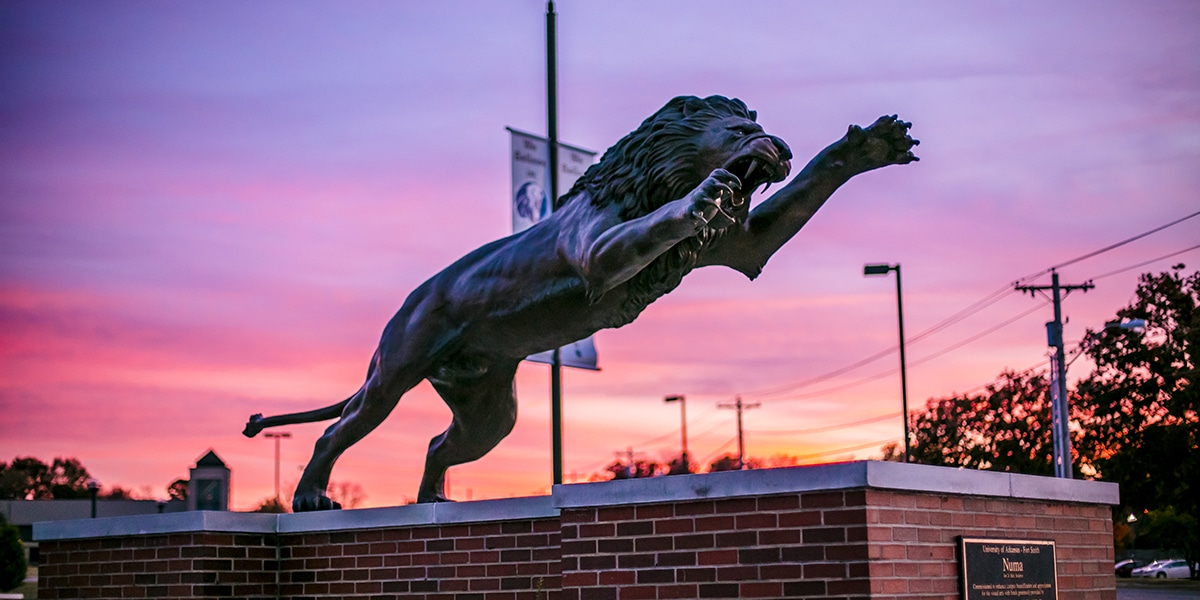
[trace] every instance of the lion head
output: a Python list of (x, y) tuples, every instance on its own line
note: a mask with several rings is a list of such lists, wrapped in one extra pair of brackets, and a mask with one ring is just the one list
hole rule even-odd
[(603, 207), (619, 202), (622, 218), (627, 220), (648, 214), (670, 201), (681, 198), (697, 186), (716, 168), (726, 168), (743, 180), (742, 193), (747, 197), (757, 186), (783, 180), (789, 172), (791, 151), (781, 139), (766, 134), (756, 122), (756, 112), (748, 109), (741, 100), (715, 96), (704, 98), (681, 96), (673, 99), (605, 152), (600, 161), (589, 168), (567, 193), (556, 201), (556, 209), (586, 190), (594, 206)]
[[(724, 168), (738, 177), (742, 184), (733, 214), (740, 221), (748, 215), (748, 198), (758, 186), (784, 180), (790, 169), (791, 151), (781, 139), (766, 134), (756, 122), (756, 114), (740, 100), (716, 96), (704, 98), (681, 96), (673, 99), (605, 152), (602, 158), (579, 178), (569, 192), (556, 201), (556, 208), (586, 193), (592, 205), (601, 208), (617, 205), (622, 219), (629, 220), (649, 214), (670, 201), (682, 198), (698, 186), (714, 169)], [(701, 249), (722, 235), (723, 231), (707, 230), (663, 254), (628, 282), (627, 316), (630, 320), (653, 300), (675, 288), (696, 263)]]

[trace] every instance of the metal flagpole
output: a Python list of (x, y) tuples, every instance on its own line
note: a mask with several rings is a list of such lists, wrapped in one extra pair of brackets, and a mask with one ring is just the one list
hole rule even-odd
[[(558, 201), (558, 156), (556, 54), (556, 14), (553, 0), (548, 0), (546, 14), (547, 98), (549, 161), (549, 194), (552, 204)], [(562, 367), (561, 350), (557, 348), (553, 352), (551, 368), (551, 416), (552, 440), (553, 484), (563, 484), (562, 419)]]

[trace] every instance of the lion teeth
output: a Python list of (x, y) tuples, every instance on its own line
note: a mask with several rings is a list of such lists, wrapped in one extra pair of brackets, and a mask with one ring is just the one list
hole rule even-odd
[(751, 159), (748, 167), (743, 177), (744, 181), (749, 181), (752, 175), (756, 169), (758, 165), (758, 160)]

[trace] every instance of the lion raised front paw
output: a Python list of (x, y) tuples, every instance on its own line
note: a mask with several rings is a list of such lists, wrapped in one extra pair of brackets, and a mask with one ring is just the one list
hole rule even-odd
[(829, 149), (828, 159), (833, 162), (829, 165), (834, 168), (846, 169), (849, 176), (886, 166), (914, 162), (920, 159), (912, 152), (912, 148), (921, 143), (907, 134), (912, 124), (898, 119), (896, 115), (881, 117), (865, 129), (855, 125), (850, 126), (845, 137)]
[(735, 223), (736, 219), (730, 211), (744, 202), (743, 198), (737, 193), (741, 186), (740, 179), (727, 170), (719, 168), (715, 170), (691, 192), (692, 213), (701, 223), (699, 228), (723, 229)]

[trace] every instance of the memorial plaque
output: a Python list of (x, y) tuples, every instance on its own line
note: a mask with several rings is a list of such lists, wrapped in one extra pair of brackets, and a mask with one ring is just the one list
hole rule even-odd
[(961, 596), (965, 600), (1057, 600), (1057, 579), (1054, 541), (987, 538), (973, 538), (959, 537), (958, 554), (960, 565)]

